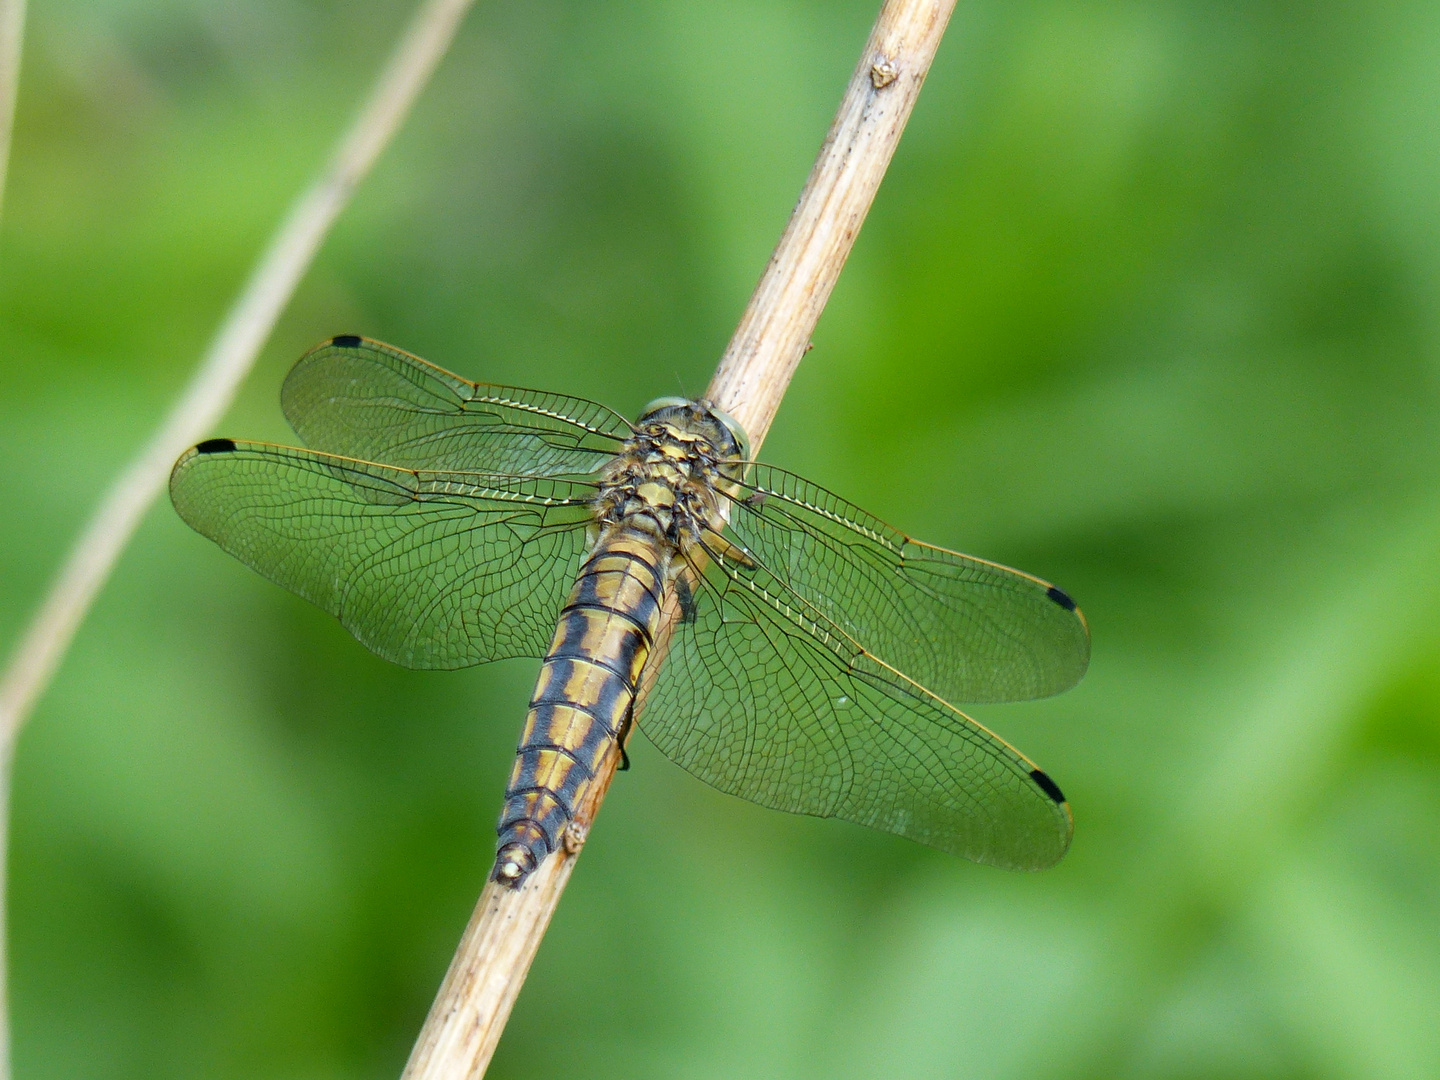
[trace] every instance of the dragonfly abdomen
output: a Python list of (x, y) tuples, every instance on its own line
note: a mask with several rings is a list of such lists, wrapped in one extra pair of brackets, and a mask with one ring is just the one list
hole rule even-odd
[(499, 841), (493, 877), (516, 886), (559, 846), (582, 798), (624, 729), (659, 620), (665, 559), (653, 537), (622, 527), (601, 540), (581, 570), (561, 615), (549, 650), (542, 665), (519, 744), (498, 829)]

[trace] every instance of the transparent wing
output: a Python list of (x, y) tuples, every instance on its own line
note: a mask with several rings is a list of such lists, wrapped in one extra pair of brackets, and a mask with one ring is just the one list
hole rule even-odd
[(1008, 744), (868, 653), (766, 567), (714, 560), (705, 568), (638, 715), (641, 728), (660, 750), (682, 767), (721, 790), (778, 810), (839, 818), (894, 833), (980, 862), (1016, 869), (1039, 869), (1053, 864), (1066, 852), (1072, 831), (1071, 813), (1055, 783)]
[(218, 439), (199, 444), (178, 460), (170, 481), (171, 500), (186, 523), (266, 577), (331, 613), (361, 642), (384, 658), (411, 668), (459, 668), (506, 657), (543, 656), (586, 547), (587, 503), (594, 489), (572, 481), (402, 470), (283, 446)]
[(602, 405), (576, 398), (517, 388), (473, 383), (393, 347), (355, 336), (340, 336), (314, 348), (295, 364), (282, 387), (282, 407), (293, 428), (310, 447), (339, 455), (406, 468), (538, 476), (584, 476), (598, 468), (630, 434), (629, 423)]
[(729, 539), (751, 552), (804, 601), (874, 655), (950, 702), (995, 702), (1024, 700), (1052, 695), (1076, 685), (1088, 666), (1090, 644), (1085, 619), (1065, 593), (1044, 581), (997, 564), (916, 542), (856, 507), (792, 473), (755, 464), (731, 513)]

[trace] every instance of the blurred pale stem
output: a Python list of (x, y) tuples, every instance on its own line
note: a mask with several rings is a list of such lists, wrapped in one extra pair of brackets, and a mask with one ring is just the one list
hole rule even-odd
[[(742, 423), (757, 453), (855, 240), (902, 133), (954, 6), (953, 0), (890, 0), (882, 9), (795, 210), (712, 380), (706, 396)], [(538, 947), (574, 866), (578, 848), (548, 857), (518, 891), (490, 883), (485, 887), (406, 1067), (404, 1080), (470, 1080), (484, 1074)], [(588, 831), (620, 759), (613, 754), (577, 811), (576, 821)], [(678, 611), (672, 595), (649, 671), (652, 679)], [(736, 67), (736, 79), (754, 77), (748, 69)]]
[[(151, 503), (163, 489), (173, 462), (184, 450), (210, 433), (227, 408), (340, 212), (399, 127), (447, 49), (473, 0), (424, 0), (351, 125), (317, 180), (299, 197), (266, 248), (209, 347), (194, 378), (142, 450), (111, 486), (76, 542), (12, 658), (0, 686), (0, 816), (8, 814), (9, 767), (19, 729), (54, 674), (90, 606)], [(22, 5), (6, 6), (6, 32)], [(0, 1080), (8, 1078), (8, 1057), (0, 1062)], [(0, 1016), (0, 1039), (8, 1039), (8, 1024)], [(5, 44), (18, 54), (18, 31)], [(5, 837), (0, 835), (0, 869), (5, 862)]]
[(19, 81), (26, 10), (26, 0), (0, 0), (0, 208), (3, 208)]
[[(26, 9), (25, 0), (0, 0), (0, 213), (3, 209), (18, 90)], [(9, 1078), (10, 1044), (8, 1017), (8, 990), (4, 976), (8, 969), (8, 936), (3, 893), (7, 879), (6, 863), (8, 856), (8, 798), (12, 745), (6, 743), (0, 746), (0, 1077)]]

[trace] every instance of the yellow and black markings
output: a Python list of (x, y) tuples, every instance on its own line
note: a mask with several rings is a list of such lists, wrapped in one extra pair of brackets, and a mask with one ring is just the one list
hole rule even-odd
[(659, 620), (661, 587), (654, 538), (622, 528), (601, 542), (583, 567), (560, 618), (536, 686), (507, 789), (495, 872), (496, 879), (517, 885), (548, 854), (558, 848), (585, 792), (624, 729)]

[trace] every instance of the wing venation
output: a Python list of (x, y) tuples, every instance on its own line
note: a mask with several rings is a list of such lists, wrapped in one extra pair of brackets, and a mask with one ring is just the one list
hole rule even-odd
[(695, 577), (688, 619), (674, 628), (666, 655), (637, 713), (641, 729), (671, 760), (721, 790), (775, 809), (842, 819), (897, 834), (976, 861), (1016, 869), (1041, 869), (1059, 860), (1068, 848), (1073, 826), (1068, 804), (1051, 796), (1060, 789), (1030, 761), (994, 734), (873, 656), (762, 562), (747, 566), (714, 557)]
[(282, 407), (293, 428), (312, 449), (406, 468), (535, 476), (585, 476), (596, 471), (630, 433), (629, 423), (604, 405), (559, 394), (472, 382), (391, 346), (349, 335), (319, 345), (296, 362), (282, 387)]
[(386, 659), (413, 668), (457, 668), (508, 657), (543, 655), (585, 549), (592, 486), (565, 480), (394, 468), (300, 449), (257, 443), (213, 440), (181, 457), (171, 475), (171, 499), (185, 522), (266, 577), (331, 613), (366, 646)]
[(757, 463), (733, 503), (727, 537), (757, 557), (804, 600), (875, 656), (949, 702), (991, 702), (1024, 700), (1056, 694), (1077, 684), (1088, 666), (1090, 646), (1086, 621), (1068, 596), (1045, 581), (1000, 565), (914, 541), (871, 515), (796, 475)]

